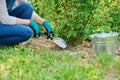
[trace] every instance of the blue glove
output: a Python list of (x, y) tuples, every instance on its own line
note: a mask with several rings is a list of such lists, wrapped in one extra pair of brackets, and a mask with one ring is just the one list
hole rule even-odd
[(39, 27), (34, 21), (31, 21), (29, 25), (32, 29), (34, 33), (34, 37), (39, 37), (40, 36), (40, 32)]
[(48, 40), (50, 37), (52, 39), (54, 36), (52, 29), (52, 28), (48, 22), (46, 21), (44, 21), (42, 25), (43, 25), (47, 32), (47, 36)]

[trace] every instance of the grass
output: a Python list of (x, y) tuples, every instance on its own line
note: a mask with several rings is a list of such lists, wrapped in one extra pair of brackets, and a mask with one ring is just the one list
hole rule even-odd
[(41, 50), (32, 50), (28, 48), (19, 46), (15, 46), (13, 47), (1, 47), (0, 52), (0, 80), (103, 80), (104, 76), (108, 73), (110, 72), (115, 73), (119, 80), (120, 78), (120, 58), (115, 56), (116, 55), (102, 54), (97, 54), (96, 58), (91, 58), (91, 57), (79, 54), (77, 55), (69, 55), (69, 52), (64, 51), (66, 52), (58, 53), (57, 51)]

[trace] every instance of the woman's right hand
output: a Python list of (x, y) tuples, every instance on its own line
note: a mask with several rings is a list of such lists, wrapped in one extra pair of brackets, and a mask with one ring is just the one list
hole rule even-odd
[(16, 24), (24, 24), (22, 25), (30, 26), (32, 29), (34, 33), (34, 37), (39, 37), (40, 36), (40, 32), (39, 27), (37, 24), (38, 23), (36, 23), (32, 20), (24, 19), (16, 18)]
[(36, 25), (38, 24), (33, 21), (30, 21), (30, 24), (29, 25), (32, 29), (34, 33), (34, 37), (39, 37), (40, 35), (40, 30), (38, 25)]

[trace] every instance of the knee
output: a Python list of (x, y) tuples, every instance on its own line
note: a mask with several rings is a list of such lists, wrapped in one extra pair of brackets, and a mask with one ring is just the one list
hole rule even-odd
[(17, 29), (16, 36), (18, 36), (21, 40), (21, 42), (26, 41), (31, 38), (33, 34), (33, 30), (29, 27), (23, 25), (19, 25), (15, 28)]
[(19, 5), (26, 9), (30, 11), (33, 11), (33, 9), (32, 5), (27, 2), (24, 2)]
[(26, 41), (32, 37), (33, 33), (32, 29), (28, 27), (26, 27), (26, 29), (25, 27), (23, 31), (25, 32), (22, 33), (22, 37), (23, 41)]

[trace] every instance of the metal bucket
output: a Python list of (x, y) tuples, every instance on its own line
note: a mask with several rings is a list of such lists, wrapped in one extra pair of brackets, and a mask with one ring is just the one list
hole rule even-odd
[(99, 53), (107, 53), (112, 54), (116, 52), (118, 45), (118, 33), (114, 32), (108, 32), (110, 33), (106, 33), (94, 34), (90, 36), (92, 41), (92, 45), (94, 52)]

